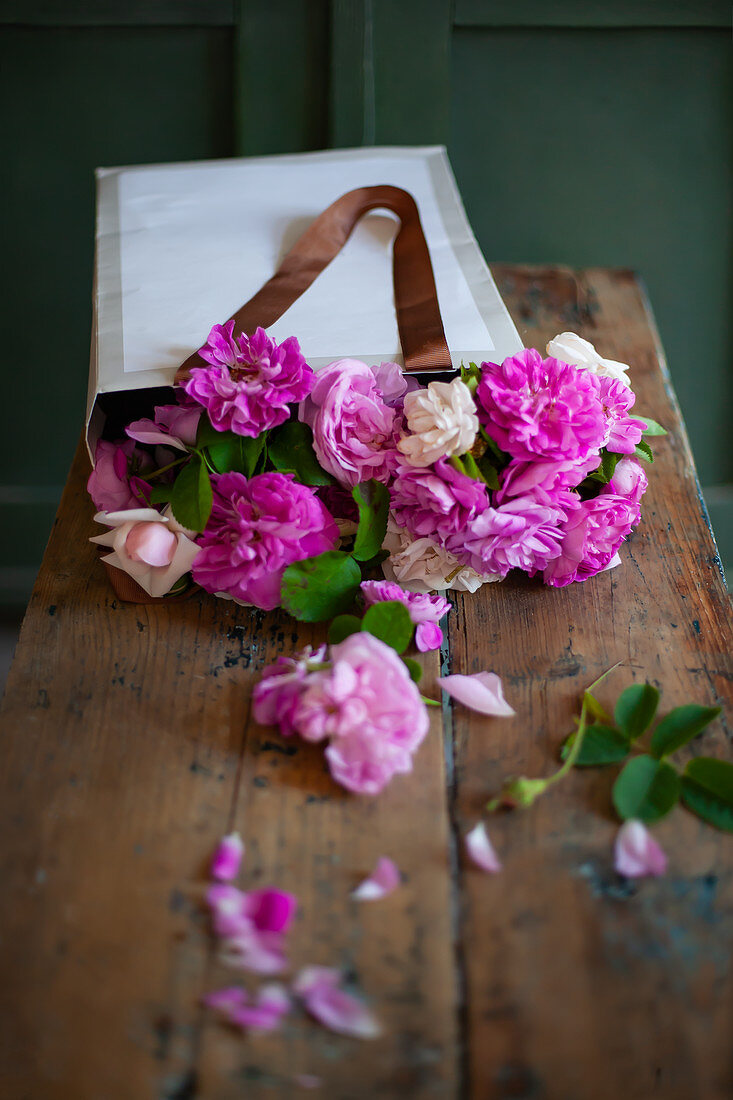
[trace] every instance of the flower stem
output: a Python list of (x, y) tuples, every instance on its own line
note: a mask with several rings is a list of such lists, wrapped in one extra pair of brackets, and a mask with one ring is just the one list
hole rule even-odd
[(163, 467), (156, 470), (146, 475), (139, 475), (141, 480), (150, 481), (171, 469), (189, 460), (190, 456), (191, 455), (187, 454)]

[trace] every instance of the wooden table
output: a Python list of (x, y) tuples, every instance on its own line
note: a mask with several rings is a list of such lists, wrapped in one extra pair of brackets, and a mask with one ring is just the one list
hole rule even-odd
[[(328, 1099), (401, 1097), (550, 1100), (722, 1100), (732, 1095), (733, 842), (679, 807), (654, 832), (670, 856), (667, 877), (631, 884), (612, 871), (613, 818), (609, 795), (614, 769), (576, 771), (529, 811), (492, 817), (489, 827), (505, 871), (489, 877), (466, 863), (461, 840), (507, 774), (548, 774), (585, 686), (616, 661), (624, 662), (600, 692), (609, 701), (630, 681), (648, 679), (662, 688), (664, 710), (685, 701), (731, 705), (731, 610), (682, 423), (642, 291), (631, 272), (499, 266), (493, 270), (525, 342), (540, 347), (559, 330), (576, 328), (608, 356), (632, 363), (638, 405), (673, 431), (659, 442), (642, 524), (623, 551), (623, 567), (561, 591), (515, 579), (454, 601), (445, 660), (454, 671), (496, 670), (517, 713), (516, 720), (485, 719), (457, 706), (437, 710), (411, 776), (397, 778), (376, 801), (350, 796), (329, 780), (319, 748), (284, 739), (250, 719), (250, 693), (257, 674), (277, 654), (322, 637), (324, 631), (197, 594), (184, 603), (150, 607), (116, 603), (91, 545), (92, 509), (84, 488), (89, 463), (79, 448), (21, 634), (4, 704), (1, 1096), (10, 1100), (220, 1100), (301, 1095), (295, 1074), (317, 1074)], [(208, 859), (219, 836), (236, 827), (248, 844), (244, 885), (274, 883), (299, 895), (301, 909), (290, 952), (295, 967), (312, 961), (344, 968), (384, 1023), (384, 1036), (372, 1043), (340, 1038), (297, 1015), (278, 1035), (244, 1038), (201, 1012), (197, 998), (233, 977), (214, 961), (202, 900)], [(348, 894), (381, 854), (392, 855), (408, 877), (404, 887), (383, 902), (358, 905)], [(710, 755), (729, 754), (727, 716), (705, 732), (694, 750)], [(439, 656), (425, 657), (427, 692), (434, 695)]]

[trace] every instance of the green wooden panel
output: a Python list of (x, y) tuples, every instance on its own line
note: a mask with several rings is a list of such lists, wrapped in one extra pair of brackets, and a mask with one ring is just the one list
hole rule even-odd
[(0, 0), (0, 24), (65, 27), (182, 25), (189, 26), (229, 26), (235, 22), (237, 0)]
[(331, 32), (331, 110), (330, 144), (334, 147), (386, 144), (432, 144), (446, 142), (449, 130), (451, 5), (450, 0), (340, 0), (333, 0)]
[(728, 0), (614, 0), (603, 2), (599, 0), (498, 0), (456, 0), (454, 21), (457, 26), (514, 26), (546, 27), (551, 26), (582, 27), (694, 27), (701, 26), (731, 28), (731, 7)]
[(729, 443), (733, 409), (733, 376), (731, 370), (731, 152), (733, 128), (733, 60), (728, 33), (711, 30), (482, 30), (458, 28), (453, 37), (451, 158), (471, 221), (487, 260), (621, 266), (637, 268), (645, 278), (688, 426), (703, 485), (733, 482), (733, 457)]
[(4, 158), (4, 201), (0, 210), (4, 251), (3, 404), (14, 415), (5, 417), (1, 447), (1, 484), (14, 486), (15, 498), (0, 494), (0, 528), (23, 533), (0, 544), (0, 570), (29, 569), (40, 561), (53, 509), (48, 504), (31, 506), (22, 500), (24, 486), (30, 503), (36, 501), (39, 486), (63, 484), (80, 429), (85, 405), (89, 355), (94, 228), (94, 170), (96, 166), (220, 157), (232, 153), (231, 30), (216, 28), (31, 29), (5, 27), (0, 38), (0, 113), (4, 148), (13, 154)]
[(273, 4), (263, 0), (238, 0), (239, 20), (235, 40), (234, 60), (235, 72), (235, 150), (239, 155), (256, 155), (306, 151), (326, 147), (328, 140), (328, 0), (277, 0)]

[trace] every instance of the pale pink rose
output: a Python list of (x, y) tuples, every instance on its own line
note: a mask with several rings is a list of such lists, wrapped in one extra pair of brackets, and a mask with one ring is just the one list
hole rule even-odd
[(409, 431), (397, 442), (397, 447), (411, 466), (426, 468), (442, 458), (465, 454), (473, 445), (479, 428), (479, 424), (471, 392), (461, 379), (457, 378), (449, 382), (433, 381), (424, 389), (407, 394), (404, 400), (404, 411)]
[(162, 515), (152, 508), (141, 508), (109, 513), (98, 512), (94, 520), (112, 529), (102, 535), (91, 537), (90, 542), (111, 548), (112, 552), (101, 559), (127, 573), (152, 597), (164, 596), (183, 575), (189, 572), (199, 552), (199, 547), (190, 539), (172, 517)]

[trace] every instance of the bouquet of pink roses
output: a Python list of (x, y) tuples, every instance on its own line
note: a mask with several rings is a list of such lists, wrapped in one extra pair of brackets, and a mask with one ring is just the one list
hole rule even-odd
[[(88, 488), (107, 532), (91, 540), (109, 551), (102, 558), (122, 599), (153, 599), (180, 594), (193, 584), (210, 593), (267, 610), (282, 607), (300, 621), (330, 621), (330, 648), (278, 660), (255, 690), (255, 715), (309, 740), (328, 741), (327, 758), (334, 776), (350, 789), (376, 794), (394, 773), (406, 771), (428, 725), (417, 662), (402, 656), (412, 641), (424, 652), (442, 643), (441, 618), (451, 606), (438, 592), (476, 589), (517, 569), (556, 587), (588, 578), (618, 563), (618, 551), (637, 522), (647, 478), (638, 460), (653, 460), (646, 437), (664, 433), (653, 420), (632, 415), (635, 399), (623, 364), (604, 359), (582, 338), (566, 332), (547, 345), (548, 359), (529, 349), (500, 362), (471, 363), (448, 381), (417, 382), (415, 371), (451, 369), (428, 252), (413, 198), (397, 188), (382, 186), (351, 191), (323, 212), (286, 257), (277, 273), (229, 322), (212, 328), (206, 344), (180, 368), (168, 402), (126, 425), (124, 439), (100, 439)], [(395, 210), (403, 223), (394, 244), (395, 305), (406, 367), (341, 359), (314, 373), (293, 336), (278, 344), (248, 318), (272, 324), (332, 259), (363, 212), (381, 206)], [(509, 714), (497, 677), (467, 686), (448, 676), (445, 688), (491, 714)]]

